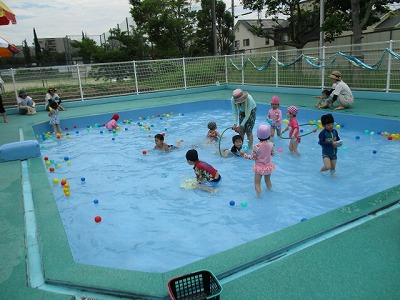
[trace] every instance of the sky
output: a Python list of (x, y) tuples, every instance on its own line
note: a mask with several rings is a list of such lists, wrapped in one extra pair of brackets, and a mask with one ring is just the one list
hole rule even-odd
[[(35, 28), (38, 38), (44, 38), (71, 37), (80, 38), (82, 31), (89, 36), (99, 36), (108, 32), (110, 28), (115, 28), (131, 16), (129, 12), (131, 8), (128, 0), (35, 0), (1, 0), (16, 14), (17, 24), (14, 25), (0, 26), (0, 36), (12, 43), (16, 45), (21, 45), (25, 38), (29, 47), (33, 45), (33, 28)], [(235, 7), (235, 16), (246, 12), (241, 7)], [(244, 18), (249, 19), (258, 17), (255, 13), (238, 18), (240, 19)], [(225, 0), (229, 12), (231, 5), (231, 0)], [(239, 0), (235, 0), (235, 5), (240, 5)]]

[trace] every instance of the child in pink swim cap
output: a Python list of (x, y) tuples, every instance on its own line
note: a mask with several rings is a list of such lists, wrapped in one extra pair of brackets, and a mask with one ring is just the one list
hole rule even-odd
[(281, 127), (282, 113), (279, 107), (280, 102), (279, 101), (279, 97), (277, 96), (272, 96), (271, 100), (271, 104), (272, 108), (268, 111), (267, 119), (271, 126), (271, 138), (275, 137), (274, 136), (275, 130), (277, 131), (277, 135), (280, 136), (281, 134)]
[(291, 139), (289, 145), (289, 149), (291, 153), (293, 153), (297, 155), (301, 155), (298, 151), (298, 145), (302, 139), (298, 136), (300, 135), (300, 131), (298, 122), (296, 117), (298, 112), (298, 111), (297, 107), (293, 106), (289, 106), (287, 109), (287, 115), (290, 119), (290, 120), (287, 127), (281, 132), (283, 133), (289, 130), (290, 127), (290, 131), (289, 136)]
[(251, 155), (247, 154), (243, 151), (241, 153), (244, 157), (248, 159), (255, 160), (255, 164), (252, 168), (255, 173), (254, 176), (254, 183), (256, 192), (258, 197), (261, 198), (261, 179), (264, 175), (264, 179), (267, 189), (269, 190), (273, 187), (270, 180), (271, 172), (275, 169), (275, 165), (271, 161), (271, 156), (274, 155), (274, 144), (269, 141), (270, 135), (271, 130), (269, 125), (265, 124), (259, 126), (257, 130), (257, 135), (259, 142), (254, 147)]
[(117, 122), (119, 118), (119, 115), (118, 114), (114, 114), (112, 117), (112, 119), (106, 124), (106, 128), (109, 130), (112, 130), (116, 128), (117, 126)]

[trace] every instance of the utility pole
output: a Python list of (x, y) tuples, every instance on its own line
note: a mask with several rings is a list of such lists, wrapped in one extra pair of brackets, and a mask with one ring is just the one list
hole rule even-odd
[(215, 57), (218, 53), (217, 46), (217, 40), (216, 23), (216, 0), (211, 0), (212, 2), (211, 10), (212, 18), (212, 26), (213, 44), (213, 50)]

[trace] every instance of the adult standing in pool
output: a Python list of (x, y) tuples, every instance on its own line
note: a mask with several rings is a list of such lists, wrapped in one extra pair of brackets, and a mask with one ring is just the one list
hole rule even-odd
[(252, 131), (255, 123), (256, 117), (257, 106), (255, 101), (250, 94), (240, 89), (235, 89), (232, 94), (231, 103), (233, 114), (234, 124), (231, 128), (238, 133), (244, 140), (245, 133), (247, 136), (249, 149), (251, 149), (253, 144), (253, 136)]
[(331, 91), (332, 99), (332, 100), (327, 101), (333, 104), (337, 99), (339, 106), (333, 109), (337, 110), (342, 110), (348, 108), (352, 106), (354, 102), (354, 98), (351, 90), (347, 84), (341, 79), (341, 73), (338, 71), (332, 71), (332, 72), (329, 76), (333, 81), (333, 87)]

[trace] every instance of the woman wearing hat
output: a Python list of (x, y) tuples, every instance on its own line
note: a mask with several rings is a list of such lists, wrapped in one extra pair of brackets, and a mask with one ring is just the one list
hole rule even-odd
[(17, 102), (18, 106), (19, 112), (21, 115), (31, 115), (36, 114), (35, 106), (35, 102), (33, 100), (27, 93), (25, 90), (20, 90), (18, 94)]
[(55, 87), (51, 86), (50, 86), (47, 91), (46, 95), (45, 96), (45, 107), (46, 111), (48, 111), (50, 110), (50, 106), (49, 105), (52, 100), (58, 104), (58, 109), (61, 110), (65, 110), (65, 108), (60, 105), (61, 101), (61, 100), (57, 93), (54, 93), (57, 91)]
[(233, 130), (240, 134), (241, 137), (244, 138), (244, 134), (246, 133), (248, 141), (248, 146), (251, 150), (253, 143), (253, 136), (252, 131), (255, 123), (256, 117), (256, 113), (257, 109), (255, 100), (246, 92), (239, 89), (235, 89), (232, 96), (231, 101), (234, 123), (232, 127)]
[(331, 92), (331, 95), (333, 95), (332, 100), (328, 101), (333, 104), (337, 99), (339, 106), (334, 109), (336, 110), (340, 110), (348, 108), (352, 106), (354, 102), (354, 98), (351, 90), (347, 84), (343, 81), (341, 79), (341, 73), (338, 71), (332, 71), (332, 72), (329, 76), (333, 81), (333, 88)]

